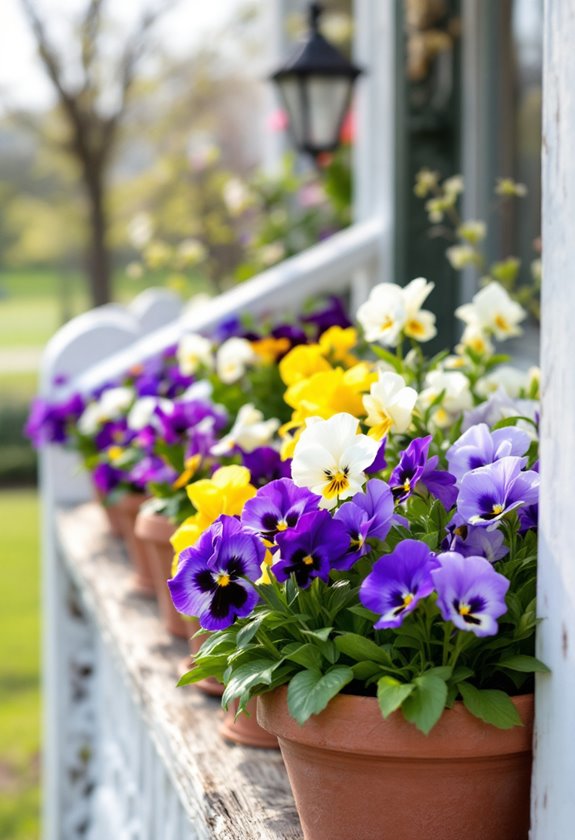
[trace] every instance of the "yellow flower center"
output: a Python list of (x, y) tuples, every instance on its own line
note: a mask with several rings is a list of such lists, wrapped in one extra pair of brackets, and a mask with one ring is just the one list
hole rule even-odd
[(350, 483), (348, 477), (349, 468), (344, 466), (343, 470), (339, 470), (335, 472), (329, 470), (325, 470), (324, 473), (328, 482), (327, 486), (324, 491), (324, 495), (328, 500), (339, 495), (350, 487)]
[(218, 586), (225, 587), (230, 584), (230, 576), (225, 573), (219, 573), (216, 578), (216, 582)]
[(388, 315), (384, 319), (381, 325), (381, 330), (385, 331), (389, 329), (394, 325), (394, 321), (392, 317)]
[(286, 530), (288, 528), (288, 524), (284, 520), (280, 520), (277, 524), (276, 529), (277, 531), (282, 532)]
[(466, 604), (462, 604), (459, 608), (459, 614), (462, 616), (466, 616), (470, 614), (471, 610), (470, 606)]
[(499, 313), (495, 317), (494, 321), (496, 325), (500, 330), (505, 331), (509, 330), (509, 323), (505, 317)]
[(406, 479), (403, 485), (403, 490), (406, 492), (410, 492), (411, 488), (411, 484), (409, 479)]
[(409, 593), (403, 596), (403, 607), (407, 607), (412, 603), (414, 599), (414, 595), (410, 593)]
[(112, 446), (107, 449), (107, 454), (109, 458), (112, 462), (119, 460), (122, 456), (124, 451), (122, 447), (118, 446)]
[(494, 515), (498, 515), (502, 513), (504, 509), (504, 506), (500, 504), (494, 504), (492, 507), (492, 511)]
[(425, 330), (422, 322), (414, 318), (408, 320), (405, 329), (406, 334), (415, 337), (421, 336), (425, 334)]
[(302, 558), (302, 562), (306, 565), (312, 565), (314, 561), (314, 560), (313, 556), (309, 555), (307, 555)]

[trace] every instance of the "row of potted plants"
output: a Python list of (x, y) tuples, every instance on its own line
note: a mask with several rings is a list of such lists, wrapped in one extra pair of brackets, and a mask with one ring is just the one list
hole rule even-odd
[(461, 834), (480, 840), (528, 837), (533, 673), (546, 667), (534, 657), (537, 506), (538, 502), (538, 374), (514, 369), (492, 344), (519, 334), (526, 313), (498, 282), (491, 282), (456, 313), (466, 326), (457, 349), (426, 358), (421, 346), (436, 335), (435, 316), (423, 306), (434, 285), (419, 277), (403, 288), (385, 283), (374, 288), (352, 327), (338, 300), (295, 323), (278, 325), (265, 332), (235, 321), (213, 336), (185, 335), (178, 346), (86, 400), (79, 395), (34, 406), (28, 429), (35, 442), (58, 441), (80, 450), (107, 507), (121, 513), (117, 524), (135, 552), (142, 537), (150, 541), (138, 567), (139, 588), (156, 591), (170, 629), (178, 635), (195, 635), (193, 666), (180, 682), (223, 692), (223, 706), (251, 710), (257, 696), (259, 721), (282, 748), (306, 838), (413, 838), (416, 832), (449, 840)]

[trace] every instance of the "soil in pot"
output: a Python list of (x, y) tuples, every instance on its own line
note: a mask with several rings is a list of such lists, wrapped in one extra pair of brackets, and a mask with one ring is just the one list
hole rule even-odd
[(174, 551), (169, 541), (176, 528), (166, 517), (142, 511), (138, 514), (135, 525), (135, 537), (142, 543), (147, 554), (147, 564), (152, 580), (160, 611), (166, 628), (172, 635), (183, 638), (189, 638), (193, 631), (190, 622), (185, 620), (179, 612), (174, 607), (166, 581), (171, 578), (171, 574)]
[(305, 840), (472, 840), (528, 840), (533, 710), (532, 694), (513, 699), (525, 725), (504, 731), (491, 727), (470, 715), (460, 702), (446, 712), (428, 736), (423, 735), (397, 712), (384, 721), (374, 698), (338, 695), (323, 712), (300, 727), (287, 711), (287, 689), (282, 688), (258, 698), (258, 718), (262, 726), (278, 737), (302, 824)]
[(248, 703), (246, 708), (249, 714), (240, 714), (236, 719), (237, 702), (231, 703), (219, 728), (220, 735), (226, 740), (236, 744), (253, 747), (272, 749), (278, 749), (278, 739), (259, 725), (257, 719), (257, 698), (252, 698)]
[(149, 566), (148, 558), (144, 543), (135, 535), (135, 524), (139, 509), (146, 497), (142, 494), (127, 493), (118, 501), (117, 512), (122, 536), (125, 540), (128, 554), (135, 570), (135, 587), (140, 594), (155, 598), (155, 589)]

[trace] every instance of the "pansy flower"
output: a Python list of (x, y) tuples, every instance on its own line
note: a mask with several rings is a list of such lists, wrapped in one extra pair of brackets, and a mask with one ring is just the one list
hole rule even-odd
[(286, 460), (282, 459), (280, 453), (272, 447), (268, 446), (258, 447), (251, 452), (242, 452), (243, 465), (250, 471), (252, 483), (259, 487), (266, 485), (273, 481), (283, 478), (291, 478), (291, 459)]
[(264, 537), (266, 541), (273, 543), (277, 534), (295, 527), (302, 515), (318, 510), (318, 497), (306, 488), (297, 487), (291, 479), (283, 478), (272, 482), (260, 489), (256, 496), (246, 502), (241, 518), (243, 526), (248, 530), (259, 534)]
[(343, 524), (333, 519), (327, 511), (320, 510), (302, 515), (295, 527), (277, 533), (276, 542), (279, 548), (279, 555), (271, 568), (278, 581), (283, 583), (293, 573), (297, 583), (302, 588), (306, 588), (317, 577), (327, 582), (330, 570), (346, 552), (349, 544), (348, 534)]
[(264, 558), (265, 548), (257, 537), (245, 531), (235, 517), (221, 516), (200, 538), (195, 546), (185, 549), (180, 555), (177, 572), (168, 583), (174, 605), (179, 612), (198, 618), (200, 625), (207, 630), (221, 630), (231, 625), (236, 618), (248, 615), (257, 603), (259, 596), (251, 581), (256, 581), (261, 575), (261, 565)]
[(489, 530), (483, 527), (470, 525), (465, 522), (460, 515), (456, 513), (447, 527), (447, 534), (441, 545), (443, 551), (453, 551), (465, 556), (484, 556), (490, 563), (494, 563), (506, 556), (509, 550), (506, 544), (503, 532), (499, 529)]
[(414, 611), (420, 600), (430, 594), (434, 588), (431, 573), (437, 564), (434, 556), (426, 544), (416, 540), (407, 539), (398, 544), (393, 552), (380, 558), (374, 565), (372, 570), (363, 581), (359, 593), (359, 598), (363, 606), (380, 616), (373, 626), (377, 629), (392, 628), (400, 626), (406, 615)]
[(540, 477), (535, 471), (521, 471), (525, 460), (519, 457), (507, 456), (491, 464), (475, 469), (463, 477), (457, 504), (458, 512), (466, 523), (486, 527), (495, 527), (498, 521), (508, 513), (516, 508), (536, 504), (538, 500)]
[(85, 405), (83, 398), (78, 394), (74, 394), (68, 399), (59, 403), (51, 403), (39, 397), (35, 398), (32, 404), (29, 416), (27, 420), (24, 432), (36, 448), (46, 443), (52, 442), (57, 443), (67, 442), (69, 425), (76, 425), (78, 419), (84, 411)]
[(476, 636), (486, 636), (495, 635), (498, 630), (497, 619), (507, 611), (505, 596), (510, 585), (510, 580), (496, 572), (487, 559), (477, 556), (464, 556), (456, 552), (448, 552), (438, 556), (440, 566), (431, 573), (438, 597), (437, 603), (445, 621), (450, 621), (461, 630), (473, 632)]
[(391, 491), (386, 482), (377, 479), (373, 479), (367, 482), (365, 493), (358, 493), (349, 502), (345, 502), (335, 514), (334, 519), (341, 522), (346, 528), (350, 542), (348, 549), (345, 556), (331, 565), (340, 570), (348, 570), (357, 559), (369, 551), (368, 538), (384, 541), (393, 523), (394, 501)]
[(446, 454), (450, 472), (455, 476), (458, 482), (470, 471), (494, 462), (506, 456), (523, 456), (529, 448), (531, 440), (528, 434), (520, 429), (511, 426), (491, 431), (484, 422), (468, 428), (449, 449)]
[(440, 500), (446, 509), (451, 508), (457, 499), (457, 490), (455, 486), (455, 477), (446, 471), (436, 469), (438, 461), (438, 456), (427, 457), (432, 437), (430, 436), (414, 439), (403, 452), (397, 465), (391, 475), (389, 481), (395, 500), (399, 502), (405, 501), (414, 491), (420, 481), (431, 494)]
[(357, 434), (358, 422), (356, 418), (346, 413), (339, 413), (326, 420), (310, 419), (295, 448), (292, 466), (293, 481), (299, 486), (308, 488), (320, 497), (320, 507), (333, 508), (339, 500), (345, 500), (359, 492), (365, 482), (365, 469), (372, 464), (379, 450), (379, 443), (362, 434)]

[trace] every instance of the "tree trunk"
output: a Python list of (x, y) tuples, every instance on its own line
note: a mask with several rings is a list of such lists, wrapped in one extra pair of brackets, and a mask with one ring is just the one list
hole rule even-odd
[(92, 306), (98, 306), (108, 303), (111, 298), (111, 257), (107, 242), (107, 235), (108, 223), (105, 203), (104, 174), (101, 168), (91, 165), (85, 175), (89, 215), (89, 237), (87, 266)]

